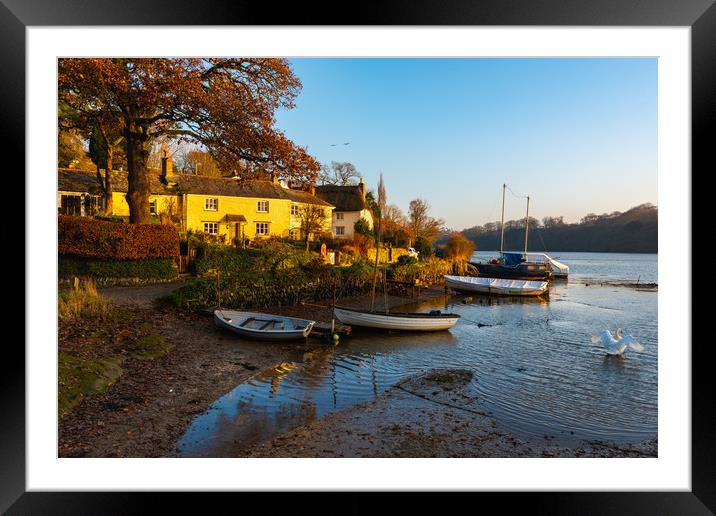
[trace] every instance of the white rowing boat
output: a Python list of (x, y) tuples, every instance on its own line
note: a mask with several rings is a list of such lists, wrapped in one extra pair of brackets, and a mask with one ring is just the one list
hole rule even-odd
[(213, 314), (216, 325), (246, 337), (254, 339), (276, 341), (297, 339), (307, 337), (315, 323), (314, 321), (269, 314), (216, 309)]
[(548, 282), (544, 281), (536, 281), (482, 277), (458, 276), (445, 275), (444, 278), (447, 286), (455, 290), (474, 293), (503, 295), (520, 296), (538, 296), (547, 292), (548, 286)]
[(406, 313), (362, 310), (336, 306), (333, 311), (337, 319), (344, 324), (370, 328), (406, 331), (435, 331), (446, 330), (454, 326), (460, 317), (456, 314), (444, 314), (437, 310), (427, 313)]

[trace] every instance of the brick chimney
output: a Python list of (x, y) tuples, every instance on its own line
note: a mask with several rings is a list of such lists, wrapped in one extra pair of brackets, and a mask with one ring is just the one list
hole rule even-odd
[(167, 176), (173, 174), (173, 165), (172, 160), (169, 154), (168, 148), (164, 147), (162, 152), (161, 165), (161, 178), (162, 182), (167, 183)]
[(276, 171), (274, 170), (275, 171), (271, 171), (271, 175), (270, 175), (272, 183), (278, 185), (279, 183), (278, 175)]
[(312, 182), (309, 186), (309, 192), (310, 194), (315, 196), (315, 184), (313, 183)]
[(360, 179), (359, 185), (359, 189), (363, 198), (365, 198), (365, 184), (362, 176)]

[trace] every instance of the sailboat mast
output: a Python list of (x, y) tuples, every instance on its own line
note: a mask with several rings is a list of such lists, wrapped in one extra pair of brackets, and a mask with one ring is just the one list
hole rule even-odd
[(504, 212), (505, 198), (505, 194), (506, 184), (503, 184), (502, 208), (501, 228), (500, 243), (500, 254), (502, 255), (503, 251), (504, 233)]
[[(378, 267), (382, 238), (382, 214), (385, 210), (386, 202), (386, 194), (384, 185), (382, 172), (381, 171), (378, 189), (378, 232), (376, 244), (376, 253), (373, 276), (373, 280), (371, 300), (371, 311), (375, 310), (374, 309), (375, 293)], [(384, 288), (385, 290), (385, 283)]]
[(525, 251), (524, 249), (525, 255), (526, 255), (528, 251), (528, 239), (529, 217), (529, 208), (530, 198), (531, 197), (527, 196), (527, 210), (525, 222)]

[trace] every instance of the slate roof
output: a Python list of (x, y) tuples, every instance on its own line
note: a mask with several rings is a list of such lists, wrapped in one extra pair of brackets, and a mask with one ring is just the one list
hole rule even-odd
[(360, 211), (364, 209), (368, 209), (362, 190), (363, 186), (359, 185), (349, 185), (345, 186), (329, 185), (316, 186), (315, 190), (316, 196), (326, 201), (334, 206), (336, 211)]
[[(79, 192), (85, 192), (99, 195), (101, 192), (99, 183), (97, 179), (95, 171), (84, 171), (72, 169), (64, 169), (60, 168), (58, 171), (58, 191)], [(152, 175), (150, 178), (150, 190), (152, 194), (162, 194), (169, 195), (176, 194), (175, 191), (160, 181), (159, 175)], [(112, 185), (113, 191), (120, 192), (127, 192), (127, 171), (112, 171)]]
[[(167, 185), (162, 182), (158, 173), (150, 176), (152, 194), (175, 195), (181, 193), (204, 195), (246, 197), (268, 199), (287, 199), (296, 202), (326, 206), (331, 207), (330, 203), (305, 191), (284, 188), (279, 185), (267, 180), (241, 180), (233, 178), (221, 178), (201, 176), (186, 174), (173, 174), (167, 176)], [(58, 191), (86, 192), (100, 194), (100, 188), (94, 171), (83, 171), (71, 169), (58, 169)], [(113, 171), (112, 175), (113, 183), (113, 190), (119, 192), (127, 192), (127, 171)]]
[(333, 207), (333, 205), (325, 200), (316, 195), (313, 195), (308, 192), (302, 190), (290, 189), (284, 189), (284, 191), (293, 202), (297, 202), (309, 204), (320, 205), (329, 207)]

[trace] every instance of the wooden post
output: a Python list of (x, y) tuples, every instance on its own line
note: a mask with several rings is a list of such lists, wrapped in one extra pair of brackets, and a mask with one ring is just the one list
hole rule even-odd
[(331, 339), (332, 339), (335, 332), (335, 313), (336, 291), (336, 284), (334, 281), (333, 286), (333, 294), (332, 299), (331, 314), (332, 318), (331, 327)]
[(217, 293), (218, 307), (220, 310), (221, 306), (221, 302), (220, 287), (220, 271), (221, 270), (217, 269)]

